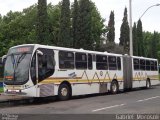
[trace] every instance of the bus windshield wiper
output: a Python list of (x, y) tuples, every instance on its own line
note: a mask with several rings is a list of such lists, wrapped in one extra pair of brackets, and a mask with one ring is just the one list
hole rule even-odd
[(27, 53), (22, 53), (18, 58), (17, 62), (17, 66), (18, 68), (18, 64), (25, 58), (26, 54)]
[(19, 55), (20, 56), (16, 58), (16, 60), (14, 54), (11, 54), (11, 59), (13, 66), (13, 68), (14, 72), (13, 71), (14, 74), (13, 75), (14, 81), (15, 79), (15, 75), (16, 69), (17, 69), (20, 62), (25, 58), (26, 54), (27, 53), (23, 53)]
[(15, 69), (15, 61), (16, 63), (14, 56), (14, 54), (11, 54), (11, 60), (13, 65), (13, 69)]

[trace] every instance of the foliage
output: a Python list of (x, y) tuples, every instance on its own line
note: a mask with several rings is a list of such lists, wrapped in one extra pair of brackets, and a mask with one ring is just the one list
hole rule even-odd
[(72, 46), (71, 31), (71, 23), (70, 18), (71, 20), (70, 11), (70, 1), (68, 0), (62, 0), (61, 12), (60, 23), (60, 28), (59, 37), (58, 46), (66, 47), (70, 47)]
[(7, 54), (6, 53), (8, 49), (9, 48), (15, 45), (30, 43), (36, 43), (36, 33), (35, 29), (36, 21), (36, 14), (37, 12), (36, 5), (34, 5), (28, 8), (23, 10), (23, 12), (14, 12), (10, 11), (6, 16), (3, 16), (2, 21), (0, 24), (0, 39), (1, 45), (0, 43), (1, 49), (0, 54), (1, 56), (5, 54)]
[(0, 87), (0, 93), (4, 92), (3, 91), (3, 87)]
[[(93, 47), (93, 51), (94, 49), (98, 51), (99, 49), (100, 51), (101, 37), (104, 32), (105, 32), (105, 28), (103, 27), (105, 27), (104, 23), (105, 21), (101, 16), (98, 10), (97, 11), (97, 7), (96, 7), (95, 3), (91, 2), (92, 11), (91, 16), (92, 14), (91, 18), (92, 16), (91, 27), (92, 25), (91, 31), (93, 41), (94, 40)], [(95, 43), (97, 45), (94, 46)]]
[(80, 10), (79, 14), (80, 12), (79, 17), (79, 23), (80, 27), (79, 29), (80, 33), (79, 31), (80, 38), (78, 42), (79, 46), (80, 47), (84, 49), (88, 49), (91, 50), (93, 49), (93, 45), (94, 41), (92, 38), (91, 28), (92, 30), (91, 21), (92, 19), (91, 14), (92, 10), (91, 8), (90, 1), (88, 0), (80, 0), (79, 2), (80, 5), (79, 12)]
[(80, 20), (79, 16), (80, 18), (79, 13), (80, 15), (79, 8), (79, 4), (77, 0), (74, 0), (74, 2), (72, 10), (72, 30), (73, 44), (74, 49), (75, 48), (79, 48), (79, 46), (78, 42), (80, 38), (79, 35), (79, 31), (80, 33), (79, 28), (80, 28), (79, 23), (79, 18)]
[[(144, 50), (146, 57), (151, 57), (151, 51), (150, 53), (151, 49), (151, 42), (153, 34), (150, 32), (145, 32), (144, 30), (143, 34), (144, 48)], [(143, 54), (143, 56), (144, 56), (144, 55)]]
[(126, 53), (129, 53), (129, 30), (128, 19), (127, 15), (128, 17), (127, 12), (127, 8), (125, 8), (124, 13), (123, 21), (121, 26), (120, 33), (120, 43), (119, 44), (124, 47)]
[(125, 52), (123, 46), (119, 46), (119, 45), (113, 42), (107, 42), (107, 43), (102, 45), (101, 47), (101, 51), (105, 51), (111, 53), (121, 54), (125, 54)]
[(50, 4), (48, 6), (48, 10), (49, 24), (49, 38), (50, 42), (49, 43), (50, 45), (54, 45), (57, 46), (58, 44), (59, 39), (60, 25), (60, 21), (61, 11), (60, 6), (61, 8), (61, 3), (58, 3), (60, 4), (54, 6)]
[(21, 44), (31, 44), (38, 43), (44, 44), (57, 45), (57, 41), (59, 36), (59, 29), (60, 9), (60, 4), (53, 6), (50, 4), (49, 3), (47, 10), (48, 14), (49, 28), (49, 32), (46, 34), (50, 34), (46, 37), (48, 37), (48, 41), (46, 38), (42, 43), (40, 42), (41, 41), (37, 42), (37, 31), (36, 33), (37, 27), (36, 28), (37, 22), (37, 4), (31, 6), (30, 7), (25, 9), (21, 12), (13, 12), (11, 11), (1, 18), (0, 23), (0, 48), (1, 46), (0, 56), (1, 56), (7, 53), (8, 49), (13, 46)]
[(98, 12), (96, 7), (94, 3), (88, 0), (80, 0), (79, 3), (79, 39), (77, 43), (79, 45), (78, 48), (82, 48), (90, 50), (99, 50), (100, 46), (100, 42), (101, 36), (103, 32), (104, 25), (104, 21), (101, 17), (99, 12)]
[(137, 34), (137, 27), (136, 23), (134, 23), (132, 31), (133, 33), (133, 54), (134, 56), (138, 56), (138, 48), (137, 45), (138, 47)]
[(146, 56), (144, 51), (144, 47), (143, 36), (142, 23), (140, 19), (137, 24), (137, 35), (138, 49), (138, 56)]
[[(36, 43), (53, 45), (60, 46), (71, 47), (89, 49), (93, 50), (100, 48), (100, 42), (102, 34), (104, 31), (104, 19), (102, 19), (100, 14), (97, 9), (94, 3), (88, 0), (84, 2), (88, 3), (87, 7), (83, 6), (83, 1), (77, 1), (78, 5), (77, 3), (78, 10), (76, 10), (74, 14), (69, 14), (68, 12), (68, 17), (69, 18), (64, 17), (63, 16), (64, 20), (67, 24), (66, 28), (68, 31), (68, 34), (66, 34), (67, 32), (63, 32), (63, 34), (70, 35), (70, 40), (65, 37), (63, 42), (60, 42), (62, 37), (62, 14), (61, 15), (62, 9), (62, 3), (60, 3), (56, 5), (48, 4), (47, 9), (47, 14), (46, 16), (46, 12), (40, 10), (41, 8), (42, 7), (42, 9), (46, 10), (46, 8), (41, 6), (36, 4), (31, 6), (30, 7), (25, 9), (21, 12), (14, 12), (10, 11), (7, 15), (0, 17), (0, 45), (1, 49), (0, 54), (1, 56), (7, 53), (8, 49), (13, 46), (21, 44), (32, 44)], [(77, 13), (80, 9), (80, 3), (82, 4), (81, 7), (81, 15)], [(76, 46), (73, 46), (73, 42), (72, 39), (76, 40)], [(84, 8), (89, 11), (87, 12), (82, 9)], [(42, 19), (45, 15), (47, 19)], [(77, 24), (73, 25), (73, 21), (77, 22), (75, 23)], [(76, 9), (73, 5), (72, 12), (75, 8)], [(43, 3), (44, 7), (45, 5), (45, 0)], [(66, 20), (64, 19), (69, 19), (67, 23)], [(74, 29), (71, 30), (70, 28), (73, 28), (74, 25)], [(75, 39), (73, 35), (77, 36)], [(41, 2), (43, 1), (38, 1)], [(68, 6), (69, 8), (69, 3)], [(71, 24), (72, 21), (72, 26)]]
[[(114, 43), (115, 30), (114, 25), (114, 13), (112, 10), (110, 15), (110, 19), (107, 26), (104, 25), (104, 20), (101, 16), (95, 4), (89, 0), (75, 0), (71, 9), (70, 6), (69, 0), (63, 0), (66, 2), (61, 2), (56, 5), (52, 5), (51, 3), (46, 6), (46, 0), (41, 0), (44, 6), (39, 6), (35, 4), (25, 9), (21, 12), (14, 12), (10, 11), (4, 16), (0, 16), (0, 48), (1, 46), (0, 56), (7, 54), (8, 49), (13, 46), (21, 44), (32, 44), (36, 43), (53, 45), (60, 46), (78, 48), (101, 51), (105, 51), (122, 54), (128, 53), (129, 49), (129, 27), (127, 17), (127, 8), (125, 8), (124, 13), (123, 21), (121, 26), (121, 30), (120, 41), (119, 45)], [(133, 43), (134, 55), (140, 56), (144, 56), (158, 58), (160, 61), (160, 33), (156, 32), (153, 33), (149, 32), (143, 31), (142, 26), (142, 22), (138, 20), (138, 24), (135, 23), (133, 27)], [(101, 43), (104, 41), (108, 42), (105, 44)]]
[(114, 24), (115, 26), (114, 15), (114, 11), (111, 11), (110, 16), (109, 22), (108, 23), (108, 27), (107, 40), (110, 42), (114, 42), (115, 40), (115, 29)]
[(47, 0), (38, 0), (38, 4), (37, 19), (37, 23), (36, 28), (37, 26), (36, 30), (37, 36), (37, 43), (42, 44), (49, 44), (49, 30), (48, 32), (49, 28), (48, 18), (47, 9)]

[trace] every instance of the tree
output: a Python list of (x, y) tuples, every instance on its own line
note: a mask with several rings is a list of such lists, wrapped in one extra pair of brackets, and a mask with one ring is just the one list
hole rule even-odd
[(19, 29), (20, 25), (19, 25), (21, 21), (22, 13), (20, 12), (13, 12), (11, 11), (6, 14), (8, 15), (3, 16), (0, 27), (0, 37), (1, 41), (0, 39), (1, 49), (0, 54), (3, 55), (7, 53), (8, 48), (9, 48), (14, 45), (17, 45), (16, 42), (19, 37), (22, 33), (22, 30)]
[(48, 39), (49, 35), (49, 33), (48, 29), (49, 31), (48, 27), (49, 29), (48, 21), (47, 6), (47, 0), (38, 0), (38, 6), (37, 21), (37, 30), (36, 28), (37, 32), (36, 30), (37, 34), (37, 43), (44, 44), (49, 44), (49, 37)]
[(96, 4), (90, 1), (92, 13), (91, 11), (91, 33), (93, 44), (92, 42), (93, 48), (92, 50), (96, 50), (99, 51), (100, 49), (101, 42), (102, 38), (101, 37), (102, 35), (105, 31), (105, 27), (104, 23), (105, 21), (101, 16), (98, 10), (97, 9), (96, 5), (94, 5)]
[[(145, 51), (144, 50), (146, 57), (151, 57), (151, 42), (153, 34), (152, 33), (147, 31), (146, 33), (144, 30), (143, 34), (143, 38)], [(137, 45), (137, 47), (138, 47), (138, 46)]]
[(109, 30), (107, 34), (107, 40), (110, 42), (114, 42), (115, 40), (115, 29), (114, 24), (115, 26), (114, 15), (114, 11), (111, 11), (109, 20), (108, 25), (108, 30)]
[(2, 21), (2, 17), (0, 13), (0, 25)]
[(94, 3), (89, 0), (81, 0), (79, 1), (80, 6), (79, 11), (79, 35), (80, 37), (78, 41), (79, 48), (82, 48), (90, 50), (99, 50), (100, 48), (100, 42), (101, 36), (103, 32), (104, 25), (104, 21), (101, 17), (99, 12), (98, 12), (96, 7)]
[(123, 54), (125, 53), (123, 46), (118, 46), (120, 45), (113, 42), (107, 42), (107, 44), (102, 44), (101, 47), (101, 51), (104, 52), (105, 51), (109, 53)]
[(158, 40), (157, 42), (158, 38), (158, 33), (154, 31), (154, 33), (151, 40), (151, 58), (157, 58), (159, 56), (157, 55), (158, 53), (157, 50), (158, 52), (157, 46)]
[(138, 56), (138, 47), (137, 34), (137, 27), (136, 23), (134, 23), (132, 31), (133, 33), (133, 54), (134, 56)]
[(63, 0), (62, 3), (61, 10), (60, 25), (60, 31), (58, 45), (61, 46), (66, 47), (70, 47), (74, 45), (72, 45), (71, 32), (71, 22), (70, 18), (71, 20), (70, 13), (70, 1), (68, 0)]
[(124, 13), (123, 21), (121, 26), (120, 35), (120, 43), (119, 44), (124, 47), (124, 48), (127, 54), (128, 52), (129, 54), (129, 28), (127, 16), (128, 16), (127, 13), (127, 8), (125, 8)]
[(49, 37), (50, 45), (54, 45), (58, 46), (59, 37), (60, 27), (60, 23), (61, 9), (61, 4), (59, 3), (58, 5), (54, 5), (48, 4), (48, 10), (49, 24)]
[(138, 20), (137, 27), (137, 39), (138, 43), (137, 41), (138, 45), (138, 56), (146, 56), (144, 50), (145, 49), (144, 46), (143, 35), (142, 24), (141, 20)]
[(79, 16), (80, 20), (79, 18), (79, 26), (80, 24), (79, 33), (80, 31), (79, 35), (80, 37), (78, 43), (79, 46), (78, 47), (80, 48), (92, 50), (93, 48), (93, 42), (94, 40), (92, 39), (91, 32), (91, 21), (92, 19), (91, 14), (92, 10), (91, 8), (90, 1), (88, 0), (82, 0), (78, 1), (80, 2), (79, 14), (80, 12)]
[(74, 48), (78, 48), (79, 45), (78, 44), (79, 38), (80, 40), (79, 33), (79, 26), (80, 28), (79, 23), (79, 13), (80, 15), (79, 10), (79, 5), (77, 0), (74, 0), (73, 10), (72, 17), (72, 30), (73, 42), (73, 46)]

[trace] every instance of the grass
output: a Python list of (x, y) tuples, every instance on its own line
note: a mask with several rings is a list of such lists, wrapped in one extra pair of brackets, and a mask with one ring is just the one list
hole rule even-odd
[(0, 87), (0, 93), (4, 92), (3, 91), (3, 87)]

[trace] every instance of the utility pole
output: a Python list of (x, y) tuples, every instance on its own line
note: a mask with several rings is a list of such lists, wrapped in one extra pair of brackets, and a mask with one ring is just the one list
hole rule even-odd
[(130, 56), (133, 56), (133, 41), (132, 28), (132, 0), (129, 0), (129, 29), (130, 27), (129, 31), (130, 30), (129, 34), (130, 38)]

